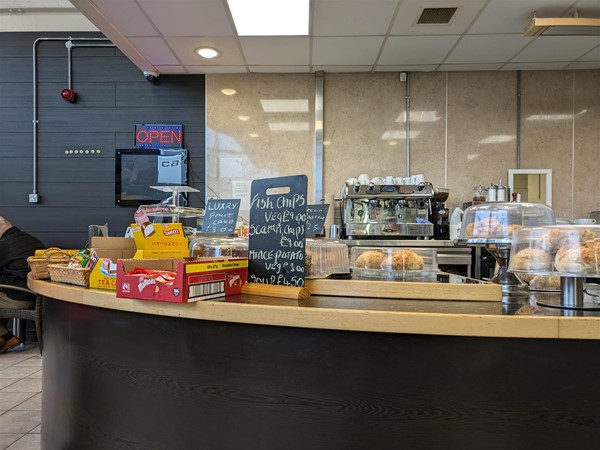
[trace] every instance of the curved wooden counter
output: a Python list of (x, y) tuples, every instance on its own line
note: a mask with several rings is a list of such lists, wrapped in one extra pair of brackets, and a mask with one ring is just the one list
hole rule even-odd
[(355, 298), (313, 297), (304, 302), (248, 296), (184, 305), (117, 299), (113, 293), (32, 280), (29, 287), (45, 296), (42, 413), (42, 449), (262, 449), (421, 449), (596, 448), (600, 438), (600, 397), (593, 389), (600, 378), (600, 317), (524, 316), (503, 315), (507, 310), (503, 303), (359, 299)]
[(44, 296), (69, 302), (110, 309), (147, 314), (205, 320), (268, 325), (337, 330), (463, 336), (534, 338), (589, 339), (600, 339), (600, 316), (591, 315), (583, 317), (560, 316), (560, 311), (545, 310), (546, 315), (530, 314), (526, 308), (521, 308), (520, 315), (512, 315), (521, 305), (508, 305), (473, 302), (369, 299), (363, 298), (314, 296), (304, 301), (298, 301), (257, 296), (235, 296), (219, 301), (208, 301), (189, 304), (176, 304), (116, 298), (114, 291), (95, 290), (46, 281), (29, 279), (29, 287)]

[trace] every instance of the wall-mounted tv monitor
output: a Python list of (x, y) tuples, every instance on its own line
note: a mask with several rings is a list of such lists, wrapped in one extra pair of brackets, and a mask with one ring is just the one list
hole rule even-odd
[(182, 186), (187, 185), (187, 150), (183, 149), (116, 149), (115, 198), (116, 206), (135, 206), (159, 203), (169, 197), (170, 193), (151, 189), (150, 186)]

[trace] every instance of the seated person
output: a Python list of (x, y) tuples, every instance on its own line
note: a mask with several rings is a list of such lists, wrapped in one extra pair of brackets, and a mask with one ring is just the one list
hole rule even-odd
[[(15, 227), (4, 217), (0, 216), (0, 284), (12, 285), (27, 288), (27, 276), (29, 269), (27, 261), (28, 257), (34, 255), (36, 249), (44, 249), (44, 245), (36, 238)], [(18, 309), (31, 308), (35, 302), (35, 296), (29, 293), (12, 290), (0, 290), (0, 308)], [(7, 329), (8, 319), (0, 319), (0, 353), (3, 353), (19, 344), (21, 340)]]

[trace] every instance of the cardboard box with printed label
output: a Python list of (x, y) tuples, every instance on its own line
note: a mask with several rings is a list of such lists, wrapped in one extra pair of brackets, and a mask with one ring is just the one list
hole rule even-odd
[(188, 241), (184, 234), (181, 223), (152, 223), (148, 222), (141, 225), (132, 224), (131, 229), (137, 250), (134, 259), (178, 258), (184, 258), (189, 256)]
[(90, 288), (116, 290), (117, 259), (128, 259), (133, 257), (136, 251), (135, 243), (133, 238), (111, 237), (92, 237), (91, 246), (96, 253), (98, 259), (95, 263), (90, 273)]
[[(199, 260), (185, 261), (178, 259), (169, 259), (119, 260), (117, 266), (117, 297), (178, 303), (187, 303), (241, 293), (242, 286), (247, 282), (248, 274), (248, 258), (208, 258)], [(136, 268), (151, 271), (170, 271), (175, 273), (175, 277), (172, 283), (165, 283), (157, 272), (154, 276), (141, 274), (128, 274)]]

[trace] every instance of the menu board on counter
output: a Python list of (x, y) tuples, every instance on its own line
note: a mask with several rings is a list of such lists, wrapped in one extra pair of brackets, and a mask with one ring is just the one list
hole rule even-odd
[(322, 234), (324, 230), (324, 226), (326, 218), (329, 208), (329, 204), (316, 204), (312, 205), (307, 205), (306, 235), (318, 235)]
[(204, 220), (201, 229), (203, 233), (212, 233), (231, 234), (235, 232), (236, 225), (241, 202), (240, 199), (209, 199), (206, 204)]
[(305, 265), (305, 248), (307, 197), (307, 175), (297, 175), (284, 177), (254, 180), (251, 186), (249, 245), (249, 282), (257, 283), (300, 287), (304, 286)]

